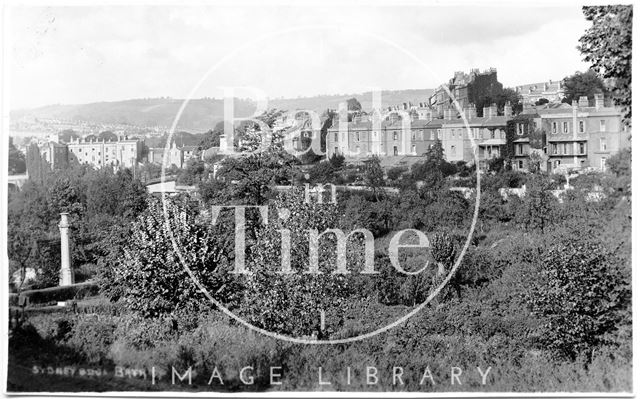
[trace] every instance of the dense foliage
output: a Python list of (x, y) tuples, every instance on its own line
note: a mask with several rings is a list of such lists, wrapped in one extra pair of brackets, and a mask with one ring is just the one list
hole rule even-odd
[(632, 67), (632, 27), (633, 5), (607, 5), (605, 6), (584, 6), (583, 11), (585, 18), (593, 24), (580, 39), (580, 51), (584, 56), (584, 60), (591, 64), (593, 70), (601, 74), (603, 78), (614, 80), (611, 88), (615, 103), (624, 109), (624, 119), (627, 124), (631, 123), (631, 109), (632, 93), (631, 89)]

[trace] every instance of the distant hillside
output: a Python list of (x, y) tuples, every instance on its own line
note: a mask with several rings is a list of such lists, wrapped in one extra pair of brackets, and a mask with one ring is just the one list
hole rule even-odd
[[(104, 124), (126, 124), (140, 126), (171, 126), (183, 100), (167, 98), (158, 98), (154, 99), (139, 99), (111, 102), (104, 102), (75, 105), (51, 105), (33, 109), (11, 111), (11, 121), (23, 119), (53, 119)], [(204, 132), (214, 127), (223, 117), (223, 99), (204, 98), (191, 100), (186, 108), (176, 129), (196, 132)], [(301, 109), (312, 110), (321, 113), (328, 108), (337, 108), (340, 102), (355, 96), (366, 110), (372, 109), (372, 93), (362, 93), (360, 94), (328, 95), (287, 99), (271, 99), (268, 107), (291, 111)], [(409, 102), (416, 103), (425, 102), (433, 90), (429, 89), (412, 89), (406, 90), (382, 91), (382, 107)], [(244, 99), (236, 99), (235, 105), (236, 115), (252, 115), (256, 106), (252, 101)]]

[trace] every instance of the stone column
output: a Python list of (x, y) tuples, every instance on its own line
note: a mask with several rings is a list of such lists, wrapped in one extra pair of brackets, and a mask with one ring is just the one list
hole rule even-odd
[(70, 261), (69, 240), (68, 230), (69, 226), (68, 219), (68, 213), (60, 213), (61, 219), (59, 225), (61, 241), (61, 261), (60, 282), (60, 286), (66, 286), (74, 284), (74, 278), (72, 270)]

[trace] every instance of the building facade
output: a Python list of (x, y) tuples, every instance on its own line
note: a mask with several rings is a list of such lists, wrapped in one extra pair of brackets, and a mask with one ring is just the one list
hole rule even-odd
[[(406, 114), (402, 116), (393, 113), (389, 118), (384, 120), (377, 124), (368, 116), (356, 118), (351, 122), (344, 122), (334, 121), (333, 127), (328, 129), (326, 139), (327, 157), (331, 158), (334, 154), (344, 156), (348, 159), (366, 158), (374, 155), (382, 157), (422, 156), (436, 140), (442, 121), (437, 119), (433, 120), (412, 118)], [(341, 124), (345, 127), (341, 129)]]
[(606, 160), (612, 155), (625, 148), (630, 148), (629, 133), (622, 123), (622, 115), (614, 106), (605, 106), (602, 94), (595, 94), (594, 106), (589, 106), (587, 97), (582, 97), (571, 105), (555, 108), (546, 107), (538, 110), (541, 120), (542, 128), (546, 133), (547, 142), (546, 151), (548, 157), (547, 166), (549, 170), (591, 168), (601, 170), (606, 170)]
[(66, 145), (68, 152), (69, 159), (84, 164), (89, 164), (98, 168), (105, 166), (122, 167), (131, 167), (135, 166), (142, 156), (142, 142), (137, 139), (129, 139), (125, 137), (118, 137), (117, 141), (93, 140), (79, 139), (72, 141)]
[(67, 146), (60, 144), (56, 142), (48, 142), (43, 144), (39, 147), (41, 159), (45, 161), (50, 165), (51, 169), (57, 169), (62, 168), (67, 166), (69, 162), (69, 156)]
[[(185, 167), (188, 161), (193, 158), (197, 158), (197, 146), (178, 146), (174, 141), (168, 151), (166, 166), (174, 166), (181, 168)], [(149, 148), (147, 155), (147, 161), (151, 163), (162, 164), (164, 159), (165, 151), (165, 147), (156, 147), (154, 148)]]
[(542, 99), (546, 99), (550, 102), (560, 102), (564, 97), (564, 91), (562, 85), (562, 81), (556, 81), (550, 80), (546, 82), (542, 82), (520, 85), (515, 87), (514, 90), (521, 96), (523, 103), (533, 104)]
[(438, 117), (443, 117), (446, 109), (450, 107), (455, 107), (455, 101), (459, 105), (460, 109), (465, 109), (471, 104), (480, 104), (483, 98), (488, 95), (504, 88), (497, 78), (497, 69), (491, 68), (482, 72), (478, 69), (472, 69), (468, 74), (459, 71), (454, 73), (454, 77), (449, 80), (449, 82), (442, 85), (437, 88), (429, 99), (429, 106), (436, 112)]

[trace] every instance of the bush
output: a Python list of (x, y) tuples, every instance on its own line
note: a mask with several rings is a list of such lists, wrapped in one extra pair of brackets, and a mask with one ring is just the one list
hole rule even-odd
[(72, 331), (68, 333), (68, 339), (66, 342), (70, 347), (81, 353), (87, 362), (94, 364), (104, 364), (108, 359), (107, 355), (109, 354), (110, 348), (115, 339), (114, 332), (117, 326), (116, 319), (110, 318), (102, 318), (95, 316), (86, 316), (78, 319), (74, 326)]
[(599, 242), (574, 236), (556, 240), (539, 259), (540, 278), (534, 282), (532, 289), (524, 293), (527, 303), (535, 315), (544, 321), (539, 327), (539, 339), (542, 345), (550, 349), (557, 357), (573, 359), (582, 354), (590, 355), (590, 351), (604, 343), (607, 335), (613, 333), (622, 325), (630, 323), (630, 290), (616, 258)]

